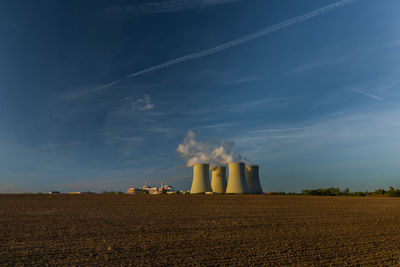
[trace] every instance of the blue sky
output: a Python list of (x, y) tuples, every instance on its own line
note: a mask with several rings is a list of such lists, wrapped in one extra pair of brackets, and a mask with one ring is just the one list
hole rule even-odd
[[(197, 140), (224, 140), (235, 143), (235, 150), (260, 167), (261, 183), (266, 191), (298, 191), (302, 189), (332, 186), (354, 190), (372, 190), (377, 188), (400, 187), (400, 90), (400, 16), (400, 2), (396, 0), (333, 1), (329, 0), (168, 0), (158, 2), (138, 1), (2, 1), (0, 7), (0, 192), (31, 192), (55, 190), (124, 190), (128, 187), (148, 183), (156, 185), (163, 181), (187, 190), (191, 183), (191, 170), (175, 150), (190, 130), (196, 134)], [(267, 32), (270, 27), (337, 3), (347, 4), (313, 16)], [(256, 38), (248, 38), (251, 33), (268, 30)]]

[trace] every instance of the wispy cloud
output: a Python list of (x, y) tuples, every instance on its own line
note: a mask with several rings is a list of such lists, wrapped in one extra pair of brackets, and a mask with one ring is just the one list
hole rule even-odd
[(289, 132), (300, 131), (308, 129), (312, 129), (316, 127), (310, 126), (308, 127), (303, 127), (285, 128), (272, 128), (253, 130), (249, 131), (249, 133), (253, 134), (270, 133), (276, 133)]
[[(122, 79), (116, 80), (110, 83), (91, 89), (87, 89), (76, 92), (66, 97), (68, 99), (72, 99), (79, 98), (98, 91), (101, 90), (112, 87), (123, 80), (139, 76), (169, 67), (177, 64), (218, 53), (227, 49), (240, 45), (282, 29), (286, 28), (290, 26), (326, 13), (338, 8), (351, 4), (361, 0), (343, 0), (310, 12), (284, 21), (280, 23), (269, 26), (255, 32), (230, 41), (208, 49), (173, 59), (168, 61), (131, 74)], [(154, 12), (156, 10), (162, 10), (162, 6), (166, 5), (165, 10), (181, 10), (185, 6), (196, 7), (200, 6), (201, 7), (237, 1), (238, 0), (219, 0), (189, 1), (191, 4), (183, 4), (185, 1), (171, 0), (173, 1), (146, 4), (142, 5), (142, 8), (137, 8), (140, 6), (133, 6), (130, 8), (119, 8), (125, 10), (136, 9), (140, 10), (151, 9), (148, 7), (153, 5)], [(118, 7), (113, 7), (117, 10), (118, 10)]]
[(328, 66), (345, 62), (350, 56), (348, 55), (344, 55), (346, 56), (332, 57), (327, 58), (323, 59), (320, 59), (302, 64), (291, 70), (288, 74), (297, 74), (316, 69)]
[(261, 80), (260, 78), (252, 77), (243, 77), (241, 78), (233, 79), (226, 81), (222, 82), (223, 85), (236, 85), (245, 83), (249, 83), (256, 82)]
[(212, 48), (191, 54), (174, 59), (131, 74), (126, 77), (130, 78), (146, 74), (151, 72), (169, 67), (180, 63), (214, 54), (239, 45), (264, 36), (276, 31), (286, 28), (290, 26), (315, 17), (321, 15), (338, 8), (347, 5), (360, 0), (343, 0), (305, 14), (300, 16), (295, 17), (277, 24), (264, 28), (256, 32), (246, 35), (242, 37), (222, 44)]
[(149, 95), (144, 95), (143, 98), (138, 99), (135, 97), (127, 97), (120, 102), (120, 106), (107, 114), (103, 127), (99, 131), (99, 135), (103, 138), (105, 143), (109, 145), (111, 149), (116, 151), (124, 158), (128, 157), (137, 152), (138, 148), (141, 148), (148, 143), (150, 139), (156, 135), (162, 138), (168, 138), (173, 135), (175, 131), (172, 125), (165, 119), (169, 112), (159, 112), (154, 110), (154, 105), (151, 101)]
[(83, 142), (69, 142), (65, 143), (51, 143), (45, 144), (39, 149), (42, 151), (46, 152), (51, 151), (68, 149), (77, 147), (83, 144), (81, 143)]
[(143, 98), (140, 98), (138, 99), (134, 102), (132, 104), (133, 107), (140, 110), (150, 110), (154, 108), (155, 106), (152, 102), (151, 104), (150, 96), (149, 94), (145, 94)]
[(133, 127), (127, 126), (124, 127), (120, 125), (116, 125), (111, 127), (107, 125), (101, 130), (101, 134), (103, 137), (106, 144), (110, 145), (113, 149), (117, 150), (122, 157), (125, 158), (129, 156), (139, 147), (143, 145), (145, 138), (136, 134)]
[(195, 129), (214, 129), (223, 128), (232, 127), (238, 125), (235, 123), (219, 123), (215, 124), (212, 124), (204, 125), (192, 128)]
[(203, 107), (192, 112), (197, 115), (210, 113), (227, 112), (241, 112), (245, 111), (249, 109), (258, 108), (261, 106), (265, 108), (272, 109), (276, 109), (285, 106), (297, 98), (298, 97), (273, 97), (269, 98), (264, 98), (256, 100), (251, 101), (232, 104), (216, 106), (209, 106)]
[(72, 93), (65, 96), (64, 99), (67, 100), (72, 100), (84, 97), (85, 96), (89, 95), (98, 91), (104, 90), (112, 87), (119, 83), (122, 80), (116, 80), (114, 81), (94, 88), (88, 89), (83, 89)]
[(341, 149), (342, 153), (348, 149), (353, 150), (355, 145), (359, 147), (358, 151), (363, 151), (364, 147), (376, 146), (381, 150), (388, 149), (388, 153), (396, 147), (400, 149), (396, 141), (400, 131), (400, 123), (394, 119), (400, 116), (400, 108), (391, 108), (378, 111), (352, 110), (337, 115), (321, 118), (317, 121), (305, 122), (306, 126), (291, 127), (273, 128), (265, 128), (257, 129), (240, 133), (233, 137), (238, 146), (249, 150), (242, 152), (247, 155), (251, 155), (251, 159), (259, 160), (257, 157), (264, 159), (275, 159), (283, 157), (287, 157), (308, 151), (307, 153), (315, 154), (320, 150), (335, 148), (334, 150)]
[(199, 8), (203, 8), (211, 6), (224, 4), (238, 1), (240, 0), (171, 0), (167, 1), (164, 1), (147, 3), (138, 5), (116, 6), (109, 7), (105, 11), (107, 18), (116, 19), (128, 19), (133, 17), (151, 14), (160, 13), (168, 13)]
[(382, 102), (385, 101), (384, 99), (380, 97), (375, 95), (361, 90), (353, 89), (351, 90), (358, 93), (359, 93), (374, 99)]

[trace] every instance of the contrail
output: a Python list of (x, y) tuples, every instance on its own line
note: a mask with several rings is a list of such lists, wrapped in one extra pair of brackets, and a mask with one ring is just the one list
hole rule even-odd
[(372, 98), (379, 101), (384, 101), (384, 99), (380, 97), (375, 95), (361, 90), (353, 89), (352, 90), (352, 91), (363, 94), (364, 95)]
[(132, 17), (157, 13), (167, 13), (193, 9), (200, 8), (204, 8), (210, 6), (225, 4), (238, 1), (240, 0), (170, 0), (168, 1), (156, 2), (152, 2), (139, 5), (118, 6), (114, 6), (107, 9), (105, 11), (107, 14), (112, 16), (114, 15), (119, 16), (120, 19), (128, 18)]
[[(361, 0), (343, 0), (305, 14), (262, 29), (256, 32), (249, 34), (237, 39), (230, 41), (209, 49), (201, 51), (171, 60), (134, 73), (129, 75), (125, 76), (126, 79), (135, 77), (146, 74), (151, 72), (169, 67), (176, 64), (210, 55), (217, 53), (224, 50), (247, 42), (258, 38), (268, 34), (290, 26), (297, 23), (304, 21), (323, 14), (340, 7), (342, 7)], [(96, 91), (105, 89), (113, 86), (124, 80), (121, 79), (94, 89), (84, 91), (79, 94), (79, 96), (87, 95)], [(234, 0), (216, 0), (216, 2), (229, 2)]]
[(256, 32), (246, 35), (242, 37), (222, 44), (206, 50), (201, 51), (181, 57), (151, 67), (134, 73), (125, 77), (130, 78), (146, 74), (151, 72), (169, 67), (176, 64), (210, 55), (214, 54), (232, 47), (234, 47), (260, 37), (290, 26), (297, 23), (304, 21), (323, 14), (335, 9), (348, 5), (359, 0), (343, 0), (305, 14), (297, 17), (292, 18), (282, 22), (262, 29)]

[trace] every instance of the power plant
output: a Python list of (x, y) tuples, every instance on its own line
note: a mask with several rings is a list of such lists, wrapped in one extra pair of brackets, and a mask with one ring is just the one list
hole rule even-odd
[(192, 194), (196, 194), (210, 192), (212, 191), (209, 176), (209, 164), (195, 164), (193, 167), (193, 179), (191, 188), (190, 193)]
[(224, 166), (217, 166), (212, 169), (212, 180), (211, 184), (212, 192), (220, 194), (224, 194), (226, 190), (227, 183), (226, 178), (226, 167)]
[(245, 175), (248, 188), (250, 194), (262, 194), (263, 192), (260, 182), (259, 177), (259, 166), (255, 165), (246, 165), (245, 168)]
[(227, 187), (226, 192), (228, 194), (245, 194), (249, 193), (244, 170), (245, 164), (243, 163), (229, 163), (229, 178)]
[(259, 178), (259, 166), (255, 165), (246, 165), (242, 162), (228, 163), (229, 171), (228, 183), (226, 177), (226, 166), (217, 166), (212, 168), (212, 181), (210, 184), (209, 173), (209, 168), (210, 164), (204, 163), (198, 163), (193, 166), (193, 177), (192, 186), (190, 192), (192, 194), (211, 193), (222, 194), (263, 194), (263, 190)]

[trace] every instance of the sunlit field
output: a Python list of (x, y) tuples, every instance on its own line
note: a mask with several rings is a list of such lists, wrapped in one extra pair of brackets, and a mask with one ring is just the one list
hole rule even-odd
[(263, 265), (290, 264), (313, 265), (400, 264), (400, 198), (318, 197), (293, 196), (163, 195), (0, 195), (0, 265), (100, 265), (111, 261), (114, 266), (121, 265)]

